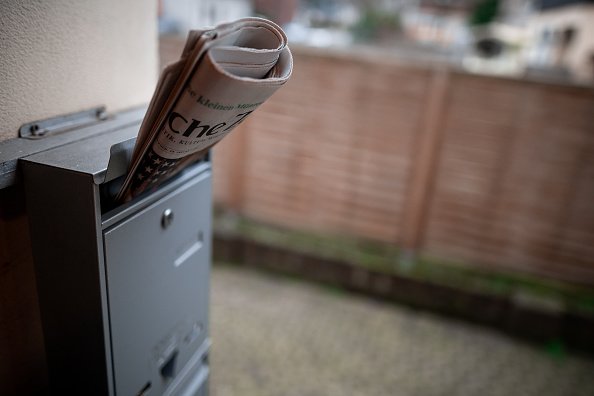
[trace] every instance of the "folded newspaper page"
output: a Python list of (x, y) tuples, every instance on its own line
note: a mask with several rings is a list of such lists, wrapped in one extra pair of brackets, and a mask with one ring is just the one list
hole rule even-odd
[(166, 67), (161, 76), (139, 132), (129, 171), (116, 200), (127, 201), (147, 190), (151, 190), (180, 171), (188, 164), (204, 156), (208, 150), (241, 123), (289, 79), (292, 71), (292, 56), (287, 45), (286, 35), (278, 25), (262, 18), (246, 18), (211, 29), (190, 32), (180, 60)]

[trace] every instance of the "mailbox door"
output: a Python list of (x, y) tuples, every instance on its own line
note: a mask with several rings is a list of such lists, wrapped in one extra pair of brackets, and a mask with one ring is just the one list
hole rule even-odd
[(178, 380), (177, 375), (205, 341), (208, 331), (208, 310), (211, 249), (211, 181), (210, 172), (205, 172), (158, 201), (103, 232), (114, 374), (116, 395), (135, 395), (141, 393), (160, 394)]

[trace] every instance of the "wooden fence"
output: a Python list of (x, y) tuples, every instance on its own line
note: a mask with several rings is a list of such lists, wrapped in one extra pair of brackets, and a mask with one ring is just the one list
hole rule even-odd
[(296, 50), (293, 79), (214, 150), (216, 202), (254, 219), (290, 228), (356, 235), (393, 243), (407, 251), (476, 266), (517, 271), (594, 285), (594, 93), (593, 89), (470, 75), (433, 67), (422, 68), (379, 58)]

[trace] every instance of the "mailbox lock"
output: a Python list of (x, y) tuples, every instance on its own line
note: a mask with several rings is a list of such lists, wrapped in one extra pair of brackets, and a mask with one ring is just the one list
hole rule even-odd
[(169, 208), (164, 211), (162, 215), (161, 224), (164, 229), (168, 228), (173, 221), (174, 217), (173, 211)]

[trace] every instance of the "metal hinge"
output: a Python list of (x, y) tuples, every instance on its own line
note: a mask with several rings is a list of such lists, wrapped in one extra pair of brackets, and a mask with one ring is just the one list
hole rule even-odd
[(108, 119), (105, 106), (101, 106), (95, 108), (65, 115), (58, 116), (38, 121), (32, 122), (22, 125), (19, 131), (19, 137), (29, 139), (40, 139), (45, 137), (92, 124)]

